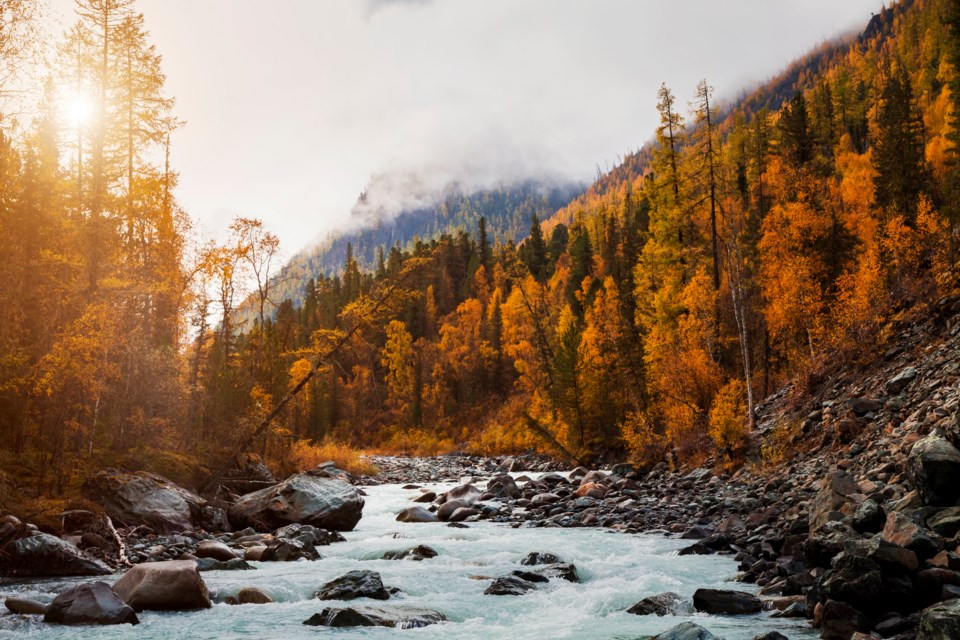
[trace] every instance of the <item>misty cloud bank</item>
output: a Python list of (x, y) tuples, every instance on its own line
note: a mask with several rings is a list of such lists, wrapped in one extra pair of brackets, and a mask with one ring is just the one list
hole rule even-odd
[[(268, 9), (253, 0), (136, 0), (164, 62), (170, 93), (177, 97), (177, 114), (189, 124), (175, 135), (172, 162), (180, 171), (178, 196), (187, 210), (209, 229), (224, 229), (234, 214), (261, 217), (291, 255), (313, 239), (379, 211), (384, 216), (431, 200), (453, 183), (468, 191), (539, 179), (589, 183), (595, 175), (650, 138), (657, 124), (656, 92), (665, 80), (682, 104), (691, 99), (697, 82), (706, 76), (720, 100), (739, 94), (741, 87), (773, 74), (817, 43), (851, 27), (863, 27), (883, 0), (785, 0), (781, 2), (684, 0), (665, 2), (550, 0), (380, 0), (271, 3)], [(70, 21), (72, 0), (50, 0)], [(353, 215), (358, 196), (367, 186), (367, 202)]]

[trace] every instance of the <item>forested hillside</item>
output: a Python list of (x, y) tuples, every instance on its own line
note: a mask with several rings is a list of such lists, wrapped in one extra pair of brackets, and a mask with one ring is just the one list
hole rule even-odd
[(518, 242), (528, 233), (531, 216), (536, 215), (542, 220), (567, 204), (581, 189), (573, 185), (533, 181), (468, 192), (456, 185), (450, 185), (440, 193), (424, 196), (437, 202), (428, 206), (402, 207), (398, 213), (392, 213), (382, 205), (371, 208), (367, 193), (378, 189), (376, 178), (359, 199), (350, 218), (356, 230), (335, 233), (319, 244), (293, 257), (277, 276), (276, 300), (292, 299), (298, 306), (302, 301), (308, 281), (320, 275), (330, 276), (342, 272), (349, 258), (355, 259), (362, 270), (376, 270), (384, 260), (386, 253), (395, 248), (401, 251), (410, 251), (417, 240), (428, 241), (444, 234), (454, 234), (459, 231), (473, 232), (482, 217), (490, 243)]
[[(821, 47), (742, 100), (719, 111), (709, 81), (694, 87), (661, 87), (656, 140), (557, 212), (570, 194), (529, 185), (471, 195), (452, 194), (434, 209), (401, 215), (395, 223), (344, 237), (321, 254), (300, 259), (286, 272), (294, 286), (269, 277), (277, 270), (278, 241), (258, 219), (237, 219), (223, 245), (197, 240), (174, 197), (177, 174), (165, 159), (178, 121), (142, 17), (127, 0), (78, 0), (79, 21), (63, 36), (56, 67), (37, 89), (42, 109), (37, 120), (3, 128), (0, 140), (0, 297), (8, 315), (0, 332), (0, 481), (26, 495), (67, 496), (92, 469), (109, 465), (156, 470), (184, 482), (197, 482), (240, 449), (259, 452), (277, 469), (288, 470), (352, 448), (426, 452), (463, 448), (486, 453), (536, 449), (572, 460), (693, 461), (712, 456), (734, 464), (746, 453), (756, 404), (789, 380), (799, 395), (815, 388), (825, 367), (872, 358), (893, 338), (889, 320), (916, 317), (957, 285), (960, 107), (960, 1), (914, 0), (886, 8), (858, 37)], [(253, 323), (239, 330), (236, 309), (247, 296), (243, 283), (252, 282)], [(88, 95), (93, 117), (70, 119), (71, 108)], [(26, 47), (25, 41), (0, 39), (3, 47)], [(736, 95), (738, 87), (717, 87), (719, 94)]]

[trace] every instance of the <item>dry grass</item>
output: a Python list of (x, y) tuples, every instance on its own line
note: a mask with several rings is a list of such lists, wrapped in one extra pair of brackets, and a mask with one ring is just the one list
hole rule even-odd
[(316, 468), (320, 464), (327, 461), (333, 461), (338, 468), (356, 475), (375, 475), (380, 472), (375, 466), (362, 458), (363, 452), (343, 443), (329, 441), (318, 445), (305, 440), (300, 440), (293, 443), (284, 462), (296, 471), (303, 471)]

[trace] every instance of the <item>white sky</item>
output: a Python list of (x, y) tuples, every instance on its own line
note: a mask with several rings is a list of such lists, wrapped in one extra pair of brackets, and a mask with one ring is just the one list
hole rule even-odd
[[(665, 81), (683, 103), (691, 97), (697, 80), (706, 77), (720, 98), (736, 96), (744, 85), (763, 80), (824, 39), (864, 25), (883, 0), (365, 0), (137, 0), (155, 44), (163, 56), (169, 94), (177, 98), (176, 112), (188, 125), (174, 136), (173, 163), (182, 176), (177, 196), (188, 212), (212, 233), (220, 233), (234, 215), (258, 216), (281, 238), (284, 253), (291, 255), (346, 221), (354, 201), (373, 173), (415, 172), (439, 183), (456, 176), (478, 185), (545, 174), (590, 181), (598, 165), (603, 169), (648, 139), (656, 126), (656, 90)], [(66, 26), (72, 22), (72, 0), (51, 0), (53, 13)]]

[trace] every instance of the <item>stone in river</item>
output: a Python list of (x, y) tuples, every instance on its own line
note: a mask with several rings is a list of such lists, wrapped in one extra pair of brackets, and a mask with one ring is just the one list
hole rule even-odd
[(410, 629), (422, 627), (440, 622), (446, 621), (446, 616), (436, 611), (422, 608), (408, 607), (401, 607), (355, 606), (346, 608), (326, 608), (321, 613), (315, 614), (302, 624), (313, 626), (345, 627), (368, 626), (375, 626), (402, 629)]
[(231, 521), (241, 526), (272, 529), (293, 523), (312, 525), (319, 528), (338, 531), (351, 531), (361, 518), (364, 501), (357, 489), (343, 480), (312, 475), (309, 471), (293, 475), (281, 483), (240, 497), (229, 511)]
[(694, 594), (693, 598), (694, 608), (698, 611), (713, 614), (731, 614), (735, 615), (759, 612), (762, 608), (762, 603), (755, 595), (746, 592), (730, 590), (704, 589), (698, 589)]
[(207, 588), (199, 573), (196, 562), (189, 560), (179, 560), (144, 563), (134, 566), (114, 585), (114, 591), (135, 610), (186, 610), (210, 608), (211, 604)]
[(423, 507), (416, 506), (407, 508), (402, 511), (398, 514), (396, 519), (398, 522), (419, 523), (438, 522), (438, 516)]
[(383, 584), (379, 573), (368, 570), (356, 570), (348, 573), (324, 585), (319, 591), (314, 594), (315, 598), (322, 600), (348, 600), (366, 597), (379, 600), (387, 600), (390, 596)]
[(638, 615), (649, 615), (654, 614), (658, 616), (665, 616), (673, 613), (676, 609), (676, 607), (682, 600), (681, 596), (672, 592), (666, 592), (645, 598), (637, 603), (627, 610), (627, 613)]
[(44, 618), (44, 622), (68, 625), (99, 625), (130, 624), (137, 625), (139, 621), (133, 609), (121, 600), (108, 584), (100, 581), (76, 586), (58, 595), (47, 608)]

